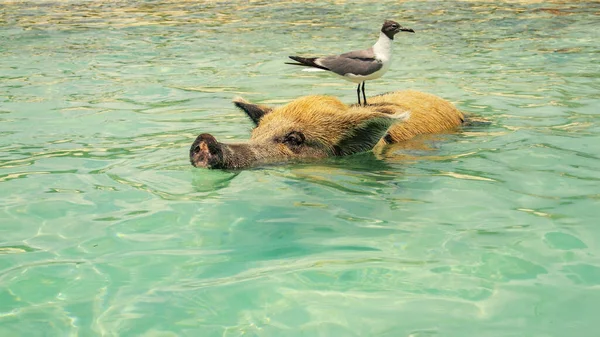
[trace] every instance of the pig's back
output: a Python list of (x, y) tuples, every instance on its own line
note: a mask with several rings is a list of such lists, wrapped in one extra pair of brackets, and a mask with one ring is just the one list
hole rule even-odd
[(405, 90), (374, 97), (369, 99), (369, 104), (379, 104), (391, 103), (399, 106), (406, 110), (410, 111), (411, 115), (407, 121), (397, 124), (390, 129), (385, 139), (387, 143), (401, 142), (412, 138), (418, 135), (423, 134), (441, 133), (453, 130), (462, 124), (464, 120), (463, 114), (450, 102), (437, 96), (430, 94), (413, 90)]

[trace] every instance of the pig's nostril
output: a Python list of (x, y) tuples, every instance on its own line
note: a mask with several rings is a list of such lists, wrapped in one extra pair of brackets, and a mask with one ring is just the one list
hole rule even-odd
[(221, 147), (222, 146), (211, 134), (201, 134), (196, 139), (190, 148), (190, 160), (193, 166), (199, 167), (218, 168), (222, 164), (223, 158), (223, 151)]
[(220, 145), (216, 139), (212, 135), (208, 134), (200, 134), (196, 139), (190, 148), (190, 154), (194, 154), (203, 153), (215, 155), (214, 154), (220, 153)]

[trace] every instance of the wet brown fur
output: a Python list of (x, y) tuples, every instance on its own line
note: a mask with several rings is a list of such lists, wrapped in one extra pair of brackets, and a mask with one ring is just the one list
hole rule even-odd
[[(377, 118), (389, 120), (386, 116), (406, 112), (400, 106), (382, 111), (382, 109), (358, 106), (347, 106), (336, 98), (328, 96), (306, 96), (293, 101), (286, 105), (275, 109), (263, 117), (257, 127), (253, 130), (251, 140), (260, 140), (273, 138), (295, 130), (303, 132), (308, 140), (319, 143), (330, 149), (344, 138), (349, 136), (348, 132), (365, 122)], [(392, 122), (388, 122), (385, 128), (388, 129)]]
[(336, 144), (344, 136), (344, 129), (349, 125), (358, 125), (363, 121), (378, 114), (386, 114), (391, 115), (410, 111), (410, 117), (406, 121), (394, 124), (388, 131), (388, 136), (381, 142), (392, 143), (406, 141), (420, 134), (428, 134), (445, 132), (456, 128), (464, 122), (464, 115), (448, 101), (434, 95), (413, 90), (407, 90), (390, 93), (369, 98), (369, 105), (365, 107), (356, 105), (349, 106), (344, 104), (336, 98), (328, 96), (308, 96), (300, 98), (265, 115), (260, 122), (259, 127), (253, 131), (252, 139), (257, 139), (283, 133), (288, 129), (300, 129), (313, 139), (318, 139), (327, 144)]
[(413, 90), (406, 90), (378, 96), (369, 99), (370, 104), (374, 106), (380, 104), (387, 105), (392, 104), (402, 109), (408, 110), (411, 114), (409, 119), (405, 122), (396, 124), (388, 130), (388, 135), (385, 139), (386, 143), (396, 143), (405, 141), (411, 139), (420, 134), (432, 134), (446, 132), (455, 129), (464, 122), (464, 115), (452, 104), (448, 101), (434, 95)]

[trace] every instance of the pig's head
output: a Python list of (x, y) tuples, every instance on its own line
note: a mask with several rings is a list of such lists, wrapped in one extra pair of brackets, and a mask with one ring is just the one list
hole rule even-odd
[(394, 104), (362, 107), (358, 106), (346, 106), (336, 98), (325, 96), (307, 96), (298, 99), (284, 106), (275, 108), (250, 103), (240, 98), (234, 100), (234, 104), (246, 113), (255, 126), (252, 132), (250, 140), (244, 143), (228, 144), (218, 142), (211, 134), (200, 134), (191, 146), (189, 155), (192, 166), (219, 169), (236, 169), (279, 162), (313, 159), (347, 155), (371, 150), (381, 139), (392, 125), (407, 119), (410, 114)]

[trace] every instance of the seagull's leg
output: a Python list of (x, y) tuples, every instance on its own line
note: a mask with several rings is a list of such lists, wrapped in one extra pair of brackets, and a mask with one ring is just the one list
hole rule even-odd
[(358, 103), (359, 107), (361, 104), (360, 93), (360, 89), (361, 85), (359, 82), (357, 89)]
[(362, 82), (362, 88), (363, 100), (365, 107), (367, 104), (367, 102), (365, 92), (365, 85), (366, 81)]

